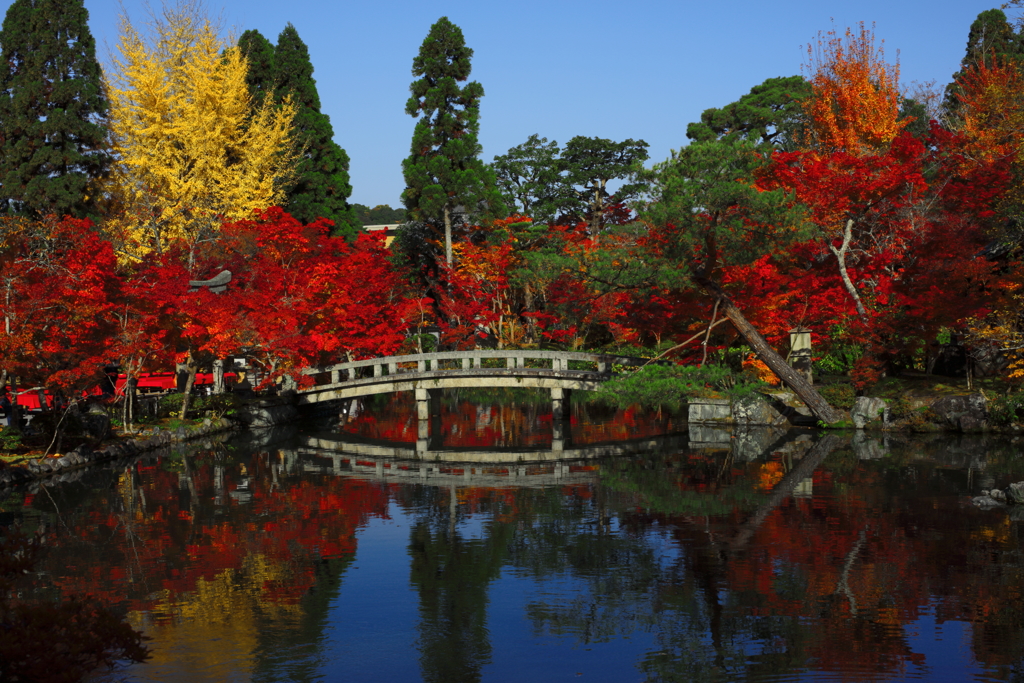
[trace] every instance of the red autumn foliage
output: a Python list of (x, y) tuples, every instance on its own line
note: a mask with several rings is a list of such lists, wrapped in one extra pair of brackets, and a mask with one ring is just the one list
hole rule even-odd
[(118, 282), (115, 276), (115, 257), (110, 243), (101, 239), (89, 220), (59, 219), (51, 216), (38, 220), (6, 219), (0, 235), (0, 370), (21, 377), (23, 382), (70, 394), (98, 380), (107, 356), (107, 336), (113, 331), (112, 314), (118, 294)]

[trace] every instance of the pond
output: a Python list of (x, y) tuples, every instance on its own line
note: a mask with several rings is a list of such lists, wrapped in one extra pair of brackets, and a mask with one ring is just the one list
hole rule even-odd
[(176, 453), (152, 454), (121, 468), (87, 471), (78, 481), (11, 493), (1, 502), (0, 524), (45, 529), (47, 549), (21, 595), (89, 594), (113, 606), (152, 638), (153, 659), (97, 676), (97, 681), (690, 681), (1024, 680), (1024, 562), (1021, 508), (976, 509), (969, 500), (982, 489), (1024, 479), (1021, 438), (947, 435), (820, 435), (814, 432), (690, 430), (679, 416), (574, 403), (562, 440), (546, 403), (528, 392), (447, 394), (427, 452), (418, 454), (415, 405), (402, 394), (354, 405), (344, 416)]

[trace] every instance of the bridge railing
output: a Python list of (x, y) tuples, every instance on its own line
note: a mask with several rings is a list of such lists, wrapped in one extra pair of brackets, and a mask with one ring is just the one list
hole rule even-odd
[(605, 354), (515, 349), (517, 350), (483, 350), (443, 352), (383, 357), (337, 364), (325, 367), (303, 370), (304, 374), (314, 376), (317, 385), (336, 384), (350, 380), (393, 376), (411, 372), (416, 373), (486, 369), (484, 368), (565, 371), (583, 371), (609, 375), (614, 366), (638, 367), (648, 363), (651, 359)]

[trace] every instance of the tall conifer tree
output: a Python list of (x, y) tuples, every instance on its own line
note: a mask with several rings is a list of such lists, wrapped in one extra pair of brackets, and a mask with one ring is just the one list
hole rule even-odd
[(482, 86), (475, 80), (460, 88), (458, 83), (467, 80), (471, 70), (472, 49), (466, 47), (462, 30), (443, 16), (434, 24), (413, 61), (412, 72), (417, 79), (410, 86), (411, 96), (406, 105), (406, 113), (418, 118), (413, 136), (410, 155), (402, 164), (407, 187), (401, 198), (411, 218), (444, 231), (445, 257), (448, 264), (452, 264), (452, 227), (459, 219), (457, 212), (476, 214), (483, 208), (501, 203), (492, 173), (479, 158), (481, 147), (478, 141), (480, 100), (484, 94)]
[(276, 72), (276, 96), (280, 99), (290, 95), (298, 110), (294, 123), (297, 142), (306, 148), (297, 172), (297, 180), (287, 193), (287, 202), (284, 208), (294, 217), (307, 224), (322, 216), (335, 222), (335, 233), (352, 238), (361, 226), (347, 201), (352, 191), (349, 175), (349, 156), (333, 139), (334, 133), (329, 117), (321, 112), (320, 101), (307, 48), (293, 25), (288, 24), (279, 36), (274, 55), (274, 64)]
[(247, 30), (239, 37), (238, 46), (248, 63), (246, 82), (257, 105), (262, 104), (262, 99), (267, 95), (274, 95), (277, 85), (277, 71), (274, 45), (257, 30)]
[(94, 211), (96, 199), (93, 182), (105, 173), (109, 163), (104, 122), (108, 107), (103, 88), (101, 70), (95, 56), (95, 42), (87, 25), (88, 13), (81, 0), (15, 0), (8, 9), (0, 35), (0, 211), (27, 215), (48, 214), (84, 216)]

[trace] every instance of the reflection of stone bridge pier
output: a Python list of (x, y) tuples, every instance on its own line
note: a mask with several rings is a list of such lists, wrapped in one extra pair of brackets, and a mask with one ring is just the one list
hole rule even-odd
[[(416, 402), (417, 430), (416, 452), (422, 454), (444, 450), (442, 442), (442, 390), (416, 387), (414, 393)], [(551, 451), (560, 452), (572, 447), (569, 404), (570, 390), (559, 387), (550, 387), (552, 411), (552, 440)]]

